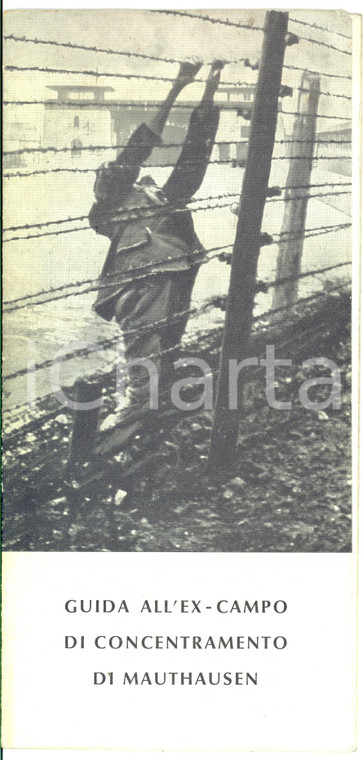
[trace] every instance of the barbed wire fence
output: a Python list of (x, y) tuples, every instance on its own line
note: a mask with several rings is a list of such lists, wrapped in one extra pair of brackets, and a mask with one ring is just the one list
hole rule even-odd
[[(351, 153), (347, 152), (351, 146), (350, 127), (351, 115), (316, 112), (313, 117), (321, 125), (335, 120), (338, 130), (341, 121), (347, 134), (343, 136), (294, 136), (273, 142), (285, 149), (284, 155), (270, 155), (270, 161), (285, 161), (306, 164), (308, 151), (313, 162), (351, 160)], [(39, 175), (94, 173), (94, 168), (74, 165), (33, 168), (8, 172), (9, 162), (34, 157), (70, 155), (73, 162), (80, 154), (113, 151), (124, 148), (126, 143), (113, 145), (83, 145), (76, 149), (68, 145), (24, 147), (3, 151), (8, 164), (4, 176), (6, 181), (30, 180)], [(328, 182), (312, 183), (299, 180), (279, 186), (266, 188), (262, 203), (284, 203), (285, 209), (301, 201), (306, 205), (311, 198), (327, 200), (339, 196), (350, 196), (351, 182)], [(109, 285), (100, 285), (95, 278), (86, 278), (4, 301), (4, 313), (32, 310), (55, 301), (81, 296)], [(8, 225), (4, 230), (6, 243), (89, 231), (86, 214), (72, 217)], [(11, 34), (4, 37), (10, 43), (33, 46), (48, 46), (122, 58), (152, 61), (161, 65), (182, 63), (177, 59), (85, 45), (66, 41), (45, 40)], [(30, 433), (40, 431), (43, 425), (52, 421), (61, 413), (59, 407), (45, 414), (39, 409), (34, 417), (24, 423), (26, 403), (5, 411), (5, 430), (9, 430), (6, 443), (10, 451)], [(76, 75), (131, 80), (171, 82), (172, 77), (120, 72), (99, 71), (96, 67), (78, 70), (55, 67), (9, 65), (4, 68), (11, 73), (37, 72), (45, 76), (57, 74), (72, 78)], [(350, 221), (339, 224), (329, 224), (312, 227), (263, 233), (258, 228), (258, 251), (265, 246), (298, 242), (301, 247), (307, 238), (336, 233), (351, 228)], [(333, 34), (350, 42), (348, 35), (291, 17), (283, 41), (285, 47), (303, 42), (330, 49), (331, 54), (349, 56), (351, 51), (324, 40), (295, 33), (295, 27), (301, 25), (333, 38)], [(239, 198), (239, 193), (220, 193), (192, 199), (168, 208), (171, 214), (185, 213), (186, 207), (194, 214), (230, 208)], [(334, 264), (277, 277), (270, 281), (253, 283), (253, 294), (287, 286), (309, 277), (318, 278), (325, 274), (349, 267), (351, 261), (340, 261)], [(205, 14), (171, 10), (150, 12), (190, 19), (190, 23), (217, 24), (266, 35), (266, 28), (244, 24)], [(42, 106), (52, 103), (52, 108), (90, 108), (90, 103), (68, 100), (53, 101), (29, 98), (3, 101), (6, 108)], [(306, 67), (283, 63), (282, 70), (327, 78), (335, 83), (351, 81), (350, 75), (327, 71), (316, 71)], [(133, 266), (120, 277), (119, 284), (156, 276), (151, 265)], [(205, 249), (204, 267), (217, 258), (230, 262), (233, 244), (231, 240), (225, 245)], [(28, 368), (24, 367), (4, 375), (4, 381), (9, 383), (29, 373), (37, 373), (49, 368), (54, 360), (46, 359)], [(127, 212), (116, 210), (113, 221), (120, 222), (151, 216), (155, 211), (138, 208)], [(197, 316), (210, 309), (225, 307), (225, 299), (213, 298), (199, 307), (173, 316)], [(273, 307), (251, 318), (254, 323), (262, 318), (276, 322), (276, 316), (285, 314), (291, 307), (291, 303)], [(145, 103), (132, 101), (110, 101), (96, 103), (95, 108), (137, 109)], [(351, 96), (345, 92), (334, 92), (329, 88), (319, 92), (324, 99), (351, 102)], [(240, 57), (226, 61), (231, 66), (243, 66), (257, 71), (256, 77), (261, 75), (261, 70), (247, 58)], [(304, 298), (294, 298), (293, 307), (323, 298), (326, 292), (321, 290)], [(67, 361), (76, 357), (86, 357), (96, 349), (84, 349), (64, 355), (60, 361)], [(248, 122), (253, 115), (252, 104), (241, 103), (240, 114)], [(114, 349), (120, 339), (113, 337), (98, 343), (103, 350)], [(300, 119), (302, 111), (280, 107), (277, 112)], [(251, 86), (251, 82), (226, 79), (223, 84), (233, 87)], [(154, 330), (165, 324), (165, 320), (158, 320), (144, 327), (145, 332)], [(235, 143), (232, 139), (216, 141), (216, 148), (229, 147)], [(210, 160), (211, 165), (231, 165), (231, 158)], [(291, 88), (284, 88), (279, 82), (279, 97), (291, 97)], [(180, 148), (180, 142), (166, 142), (160, 149), (167, 150)], [(149, 169), (174, 167), (167, 161), (150, 165)], [(350, 279), (346, 278), (330, 290), (347, 288)], [(300, 86), (294, 88), (303, 96), (308, 92), (303, 80)], [(193, 105), (176, 103), (174, 107), (192, 111)], [(230, 110), (231, 106), (222, 102), (218, 104), (222, 110)], [(234, 166), (244, 168), (246, 161), (236, 161)], [(250, 138), (237, 141), (250, 147)], [(158, 108), (158, 102), (148, 103), (149, 109)], [(79, 222), (85, 222), (84, 226), (70, 226)], [(202, 84), (206, 79), (196, 78)], [(168, 352), (180, 346), (173, 346)]]

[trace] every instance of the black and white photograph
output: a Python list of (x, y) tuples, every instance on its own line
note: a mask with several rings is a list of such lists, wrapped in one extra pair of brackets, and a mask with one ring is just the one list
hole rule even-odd
[(351, 449), (350, 362), (352, 256), (352, 16), (342, 11), (95, 10), (12, 11), (5, 15), (4, 164), (4, 482), (3, 543), (5, 551), (202, 552), (351, 552)]

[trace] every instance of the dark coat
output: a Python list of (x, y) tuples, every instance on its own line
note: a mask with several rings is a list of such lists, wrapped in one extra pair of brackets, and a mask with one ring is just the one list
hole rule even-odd
[[(110, 320), (113, 316), (115, 298), (128, 280), (159, 271), (163, 272), (187, 270), (203, 261), (203, 248), (194, 230), (191, 211), (182, 208), (199, 188), (204, 178), (213, 146), (219, 119), (219, 107), (202, 105), (193, 111), (186, 139), (175, 168), (156, 199), (143, 185), (135, 185), (141, 166), (150, 155), (154, 146), (160, 145), (161, 139), (144, 124), (137, 128), (117, 160), (101, 166), (98, 170), (94, 189), (96, 198), (89, 215), (90, 226), (98, 233), (107, 236), (111, 243), (99, 280), (99, 292), (93, 308), (103, 317)], [(130, 220), (131, 209), (138, 209)], [(122, 219), (127, 212), (129, 219)]]

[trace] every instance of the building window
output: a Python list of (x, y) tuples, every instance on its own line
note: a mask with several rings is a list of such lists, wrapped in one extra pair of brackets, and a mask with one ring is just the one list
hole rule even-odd
[(252, 97), (253, 96), (249, 93), (245, 93), (244, 96), (244, 100), (247, 101), (251, 101)]
[(79, 90), (75, 91), (70, 90), (69, 92), (68, 90), (68, 98), (72, 100), (93, 100), (95, 99), (95, 95), (94, 91), (83, 91)]
[(74, 128), (79, 128), (79, 116), (75, 116), (74, 119)]

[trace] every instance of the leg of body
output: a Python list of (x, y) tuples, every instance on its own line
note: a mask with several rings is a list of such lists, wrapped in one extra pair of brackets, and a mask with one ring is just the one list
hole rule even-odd
[[(155, 403), (151, 404), (151, 399), (155, 389), (155, 381), (151, 380), (150, 369), (159, 382), (161, 373), (162, 330), (168, 317), (170, 298), (170, 276), (162, 274), (127, 285), (119, 295), (114, 308), (115, 317), (121, 329), (124, 351), (120, 354), (116, 372), (116, 406), (115, 413), (108, 416), (101, 426), (101, 431), (107, 431), (131, 415), (140, 414), (140, 418), (152, 408), (155, 408)], [(155, 390), (158, 394), (158, 382)]]
[(162, 351), (168, 351), (162, 356), (161, 371), (161, 380), (160, 387), (161, 391), (166, 393), (170, 396), (170, 387), (175, 376), (175, 372), (174, 363), (179, 359), (180, 351), (180, 345), (190, 316), (191, 298), (194, 284), (199, 267), (195, 266), (189, 270), (185, 271), (176, 272), (172, 274), (172, 280), (170, 286), (168, 311), (169, 317), (168, 323), (165, 328), (161, 336), (161, 345)]
[[(191, 297), (198, 267), (194, 267), (188, 270), (162, 273), (135, 288), (125, 289), (116, 303), (115, 314), (123, 334), (126, 365), (137, 359), (151, 358), (158, 375), (159, 387), (164, 389), (174, 376), (174, 362), (178, 359), (181, 341), (188, 321)], [(142, 405), (149, 400), (150, 381), (149, 370), (144, 366), (135, 364), (128, 369), (128, 395), (131, 402)]]
[(123, 363), (118, 374), (124, 381), (118, 391), (116, 413), (108, 416), (101, 427), (102, 431), (108, 430), (121, 421), (124, 415), (140, 412), (140, 416), (149, 411), (152, 387), (149, 369), (142, 361), (138, 365), (137, 360), (152, 359), (152, 372), (156, 371), (158, 379), (158, 402), (166, 402), (170, 397), (170, 389), (174, 376), (174, 362), (179, 358), (180, 344), (188, 319), (192, 291), (198, 267), (186, 271), (162, 273), (145, 281), (127, 286), (119, 296), (115, 305), (115, 317), (121, 329), (124, 347)]
[[(166, 322), (170, 317), (169, 313), (170, 295), (170, 276), (162, 273), (140, 283), (135, 283), (126, 288), (120, 295), (115, 306), (115, 317), (121, 329), (124, 342), (124, 355), (126, 367), (132, 362), (145, 359), (152, 360), (160, 382), (161, 368), (162, 337)], [(127, 399), (130, 404), (144, 406), (150, 397), (150, 375), (147, 367), (136, 363), (127, 370)]]

